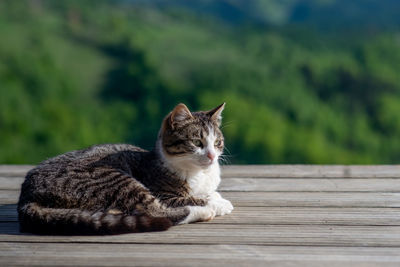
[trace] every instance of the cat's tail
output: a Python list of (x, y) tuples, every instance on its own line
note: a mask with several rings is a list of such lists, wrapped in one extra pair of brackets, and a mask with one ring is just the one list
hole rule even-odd
[(20, 227), (20, 232), (28, 232), (42, 234), (52, 234), (71, 235), (75, 234), (84, 235), (92, 235), (117, 234), (137, 232), (158, 231), (166, 230), (173, 224), (168, 218), (158, 217), (153, 217), (145, 215), (132, 215), (114, 214), (107, 212), (92, 212), (76, 209), (63, 209), (42, 207), (36, 203), (29, 203), (18, 208)]

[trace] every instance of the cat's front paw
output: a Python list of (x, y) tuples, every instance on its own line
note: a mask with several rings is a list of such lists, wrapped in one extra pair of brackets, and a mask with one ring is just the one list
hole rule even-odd
[(204, 221), (208, 221), (212, 219), (216, 216), (216, 212), (213, 208), (206, 206), (187, 206), (188, 209), (189, 207), (189, 212), (188, 216), (182, 221), (178, 224), (183, 224), (195, 222)]
[(230, 214), (234, 208), (230, 201), (222, 198), (217, 198), (219, 199), (211, 199), (208, 204), (207, 206), (209, 206), (213, 209), (215, 210), (216, 216), (222, 216), (228, 214)]

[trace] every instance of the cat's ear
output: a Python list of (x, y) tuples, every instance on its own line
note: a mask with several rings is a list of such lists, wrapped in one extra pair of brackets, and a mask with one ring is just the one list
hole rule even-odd
[(210, 116), (211, 119), (217, 122), (218, 125), (222, 124), (221, 123), (222, 118), (221, 114), (225, 106), (225, 102), (215, 108), (207, 112), (207, 115)]
[(185, 104), (181, 103), (175, 107), (171, 113), (170, 118), (170, 122), (171, 126), (182, 121), (187, 120), (193, 118), (192, 114), (191, 113)]

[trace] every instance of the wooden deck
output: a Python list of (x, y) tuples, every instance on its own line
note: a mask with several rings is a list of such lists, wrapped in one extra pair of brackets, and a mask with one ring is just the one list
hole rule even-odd
[(0, 169), (0, 266), (47, 266), (51, 265), (66, 266), (129, 266), (133, 265), (146, 266), (220, 266), (224, 265), (247, 266), (400, 266), (400, 166), (312, 166), (294, 165), (262, 166), (228, 166), (223, 168), (223, 177), (220, 189), (222, 195), (233, 202), (235, 209), (232, 214), (216, 218), (210, 222), (176, 226), (165, 232), (130, 234), (111, 236), (39, 236), (19, 233), (16, 208), (20, 185), (25, 174), (32, 166), (18, 166), (2, 165)]

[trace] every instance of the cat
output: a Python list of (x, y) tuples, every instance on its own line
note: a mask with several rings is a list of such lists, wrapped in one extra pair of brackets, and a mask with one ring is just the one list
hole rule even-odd
[(154, 149), (149, 151), (127, 144), (112, 144), (96, 145), (83, 150), (72, 151), (44, 161), (28, 172), (22, 186), (17, 209), (20, 225), (20, 231), (42, 234), (63, 234), (102, 235), (165, 230), (174, 225), (210, 220), (217, 216), (228, 214), (234, 209), (231, 202), (225, 199), (216, 191), (220, 181), (220, 169), (218, 160), (224, 150), (224, 138), (220, 129), (221, 121), (221, 113), (226, 103), (224, 103), (209, 111), (190, 112), (186, 105), (178, 104), (163, 120)]

